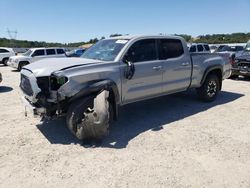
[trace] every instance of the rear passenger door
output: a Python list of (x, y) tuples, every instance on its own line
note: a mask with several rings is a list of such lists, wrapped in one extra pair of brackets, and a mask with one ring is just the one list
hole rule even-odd
[[(155, 96), (161, 94), (162, 90), (162, 62), (158, 60), (157, 56), (156, 39), (141, 39), (141, 40), (134, 42), (129, 48), (125, 56), (126, 60), (133, 63), (135, 67), (135, 71), (133, 77), (129, 80), (124, 77), (122, 79), (122, 89), (123, 97), (122, 99), (123, 103), (128, 103), (147, 98)], [(126, 70), (126, 64), (123, 61), (122, 72), (122, 76)]]
[(46, 52), (47, 58), (57, 57), (57, 55), (55, 49), (46, 49)]
[(159, 39), (158, 42), (159, 55), (159, 59), (162, 61), (163, 71), (163, 87), (162, 89), (164, 93), (171, 93), (179, 91), (185, 90), (189, 87), (191, 76), (192, 64), (191, 66), (190, 56), (186, 55), (188, 51), (185, 52), (186, 49), (183, 48), (183, 44), (181, 40), (177, 39)]

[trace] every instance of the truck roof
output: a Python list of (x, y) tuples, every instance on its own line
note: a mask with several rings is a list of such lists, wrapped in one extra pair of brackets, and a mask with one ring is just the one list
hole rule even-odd
[(153, 38), (164, 38), (179, 39), (183, 39), (183, 38), (179, 36), (169, 35), (127, 35), (123, 36), (119, 36), (106, 39), (103, 40), (114, 39), (129, 40), (133, 39), (146, 38), (144, 39), (150, 38), (148, 39)]
[(36, 48), (30, 48), (30, 50), (34, 50), (45, 49), (65, 49), (62, 47), (47, 47), (49, 48), (45, 47), (40, 47)]
[(191, 43), (191, 45), (208, 45), (208, 43)]
[(14, 49), (12, 48), (4, 47), (0, 47), (1, 49), (12, 50)]

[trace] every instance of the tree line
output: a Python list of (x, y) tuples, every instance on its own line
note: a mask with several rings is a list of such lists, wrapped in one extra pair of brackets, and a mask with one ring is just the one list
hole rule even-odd
[[(223, 43), (246, 43), (249, 39), (250, 41), (250, 33), (233, 33), (231, 34), (221, 34), (203, 35), (197, 36), (199, 37), (194, 38), (190, 35), (182, 34), (175, 34), (173, 35), (181, 36), (188, 42), (198, 42), (214, 44)], [(101, 37), (100, 39), (96, 38), (90, 40), (85, 42), (67, 43), (57, 43), (40, 41), (36, 41), (18, 40), (12, 40), (5, 38), (0, 38), (0, 46), (5, 47), (25, 48), (46, 47), (77, 47), (82, 46), (82, 45), (91, 43), (92, 44), (102, 39), (105, 39), (105, 37)], [(112, 34), (108, 37), (113, 37), (120, 36), (123, 34)]]

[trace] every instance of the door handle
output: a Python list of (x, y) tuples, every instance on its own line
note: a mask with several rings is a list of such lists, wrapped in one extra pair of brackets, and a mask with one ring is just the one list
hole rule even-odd
[(185, 62), (185, 63), (180, 64), (183, 66), (187, 66), (191, 63), (188, 62)]
[(156, 66), (152, 68), (154, 69), (152, 70), (154, 70), (158, 71), (162, 69), (162, 66)]

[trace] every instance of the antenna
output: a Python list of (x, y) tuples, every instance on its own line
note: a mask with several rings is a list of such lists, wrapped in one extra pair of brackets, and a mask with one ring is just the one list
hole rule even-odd
[(8, 28), (7, 27), (7, 31), (10, 41), (10, 46), (14, 47), (15, 45), (14, 41), (17, 39), (17, 35), (18, 33), (17, 29), (15, 30), (11, 30)]

